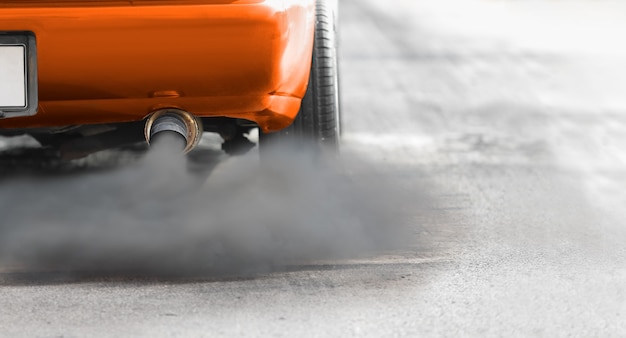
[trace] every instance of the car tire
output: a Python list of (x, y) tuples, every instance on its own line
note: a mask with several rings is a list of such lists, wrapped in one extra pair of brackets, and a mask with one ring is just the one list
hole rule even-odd
[(316, 0), (316, 18), (315, 31), (311, 70), (307, 89), (297, 116), (290, 126), (280, 131), (272, 133), (261, 133), (259, 140), (261, 155), (270, 148), (275, 146), (282, 147), (309, 148), (314, 151), (338, 151), (341, 132), (341, 120), (339, 106), (338, 67), (337, 63), (336, 10), (332, 0)]

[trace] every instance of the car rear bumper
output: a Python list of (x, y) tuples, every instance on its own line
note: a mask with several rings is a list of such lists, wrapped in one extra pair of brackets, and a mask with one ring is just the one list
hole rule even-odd
[(306, 88), (310, 67), (315, 15), (314, 0), (294, 1), (269, 0), (234, 4), (205, 4), (160, 0), (158, 5), (40, 7), (0, 8), (0, 31), (33, 31), (37, 39), (39, 82), (39, 112), (35, 116), (0, 120), (0, 128), (25, 128), (134, 121), (141, 120), (153, 111), (164, 108), (180, 108), (201, 117), (220, 116), (240, 118), (255, 121), (266, 131), (278, 130), (288, 125), (296, 115)]

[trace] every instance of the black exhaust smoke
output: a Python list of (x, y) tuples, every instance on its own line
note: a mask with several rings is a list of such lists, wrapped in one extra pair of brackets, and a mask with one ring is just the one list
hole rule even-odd
[[(396, 248), (412, 240), (414, 232), (420, 231), (408, 215), (429, 205), (423, 189), (408, 189), (401, 177), (382, 173), (380, 164), (372, 164), (345, 153), (342, 159), (323, 164), (313, 162), (311, 154), (285, 152), (261, 166), (256, 153), (240, 157), (227, 157), (220, 151), (205, 146), (191, 153), (192, 163), (188, 163), (184, 154), (174, 147), (159, 147), (134, 164), (112, 171), (60, 177), (25, 177), (0, 181), (0, 263), (29, 271), (55, 271), (71, 273), (185, 276), (192, 275), (246, 275), (329, 259), (355, 258)], [(163, 142), (178, 144), (180, 137), (169, 133)], [(167, 118), (166, 122), (176, 124), (176, 120)]]

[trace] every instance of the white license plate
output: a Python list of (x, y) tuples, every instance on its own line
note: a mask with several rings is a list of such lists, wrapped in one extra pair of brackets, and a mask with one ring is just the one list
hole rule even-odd
[(27, 33), (22, 33), (0, 32), (0, 117), (6, 117), (30, 115), (35, 114), (37, 107), (37, 78), (36, 76), (37, 64), (34, 35)]
[(14, 46), (0, 45), (0, 107), (9, 108), (25, 108), (27, 103), (26, 101), (27, 95), (27, 72), (25, 67), (26, 63), (26, 46)]

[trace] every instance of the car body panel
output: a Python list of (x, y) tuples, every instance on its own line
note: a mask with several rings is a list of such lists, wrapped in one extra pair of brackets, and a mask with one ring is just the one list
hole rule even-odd
[(0, 31), (33, 31), (37, 39), (39, 83), (39, 110), (36, 116), (0, 119), (0, 128), (31, 128), (138, 121), (143, 119), (152, 112), (164, 108), (180, 108), (200, 117), (223, 116), (255, 121), (265, 132), (282, 129), (290, 124), (297, 114), (301, 99), (305, 93), (310, 69), (315, 17), (315, 0), (286, 1), (278, 0), (226, 1), (222, 0), (188, 1), (86, 1), (46, 2), (32, 1), (0, 1)]

